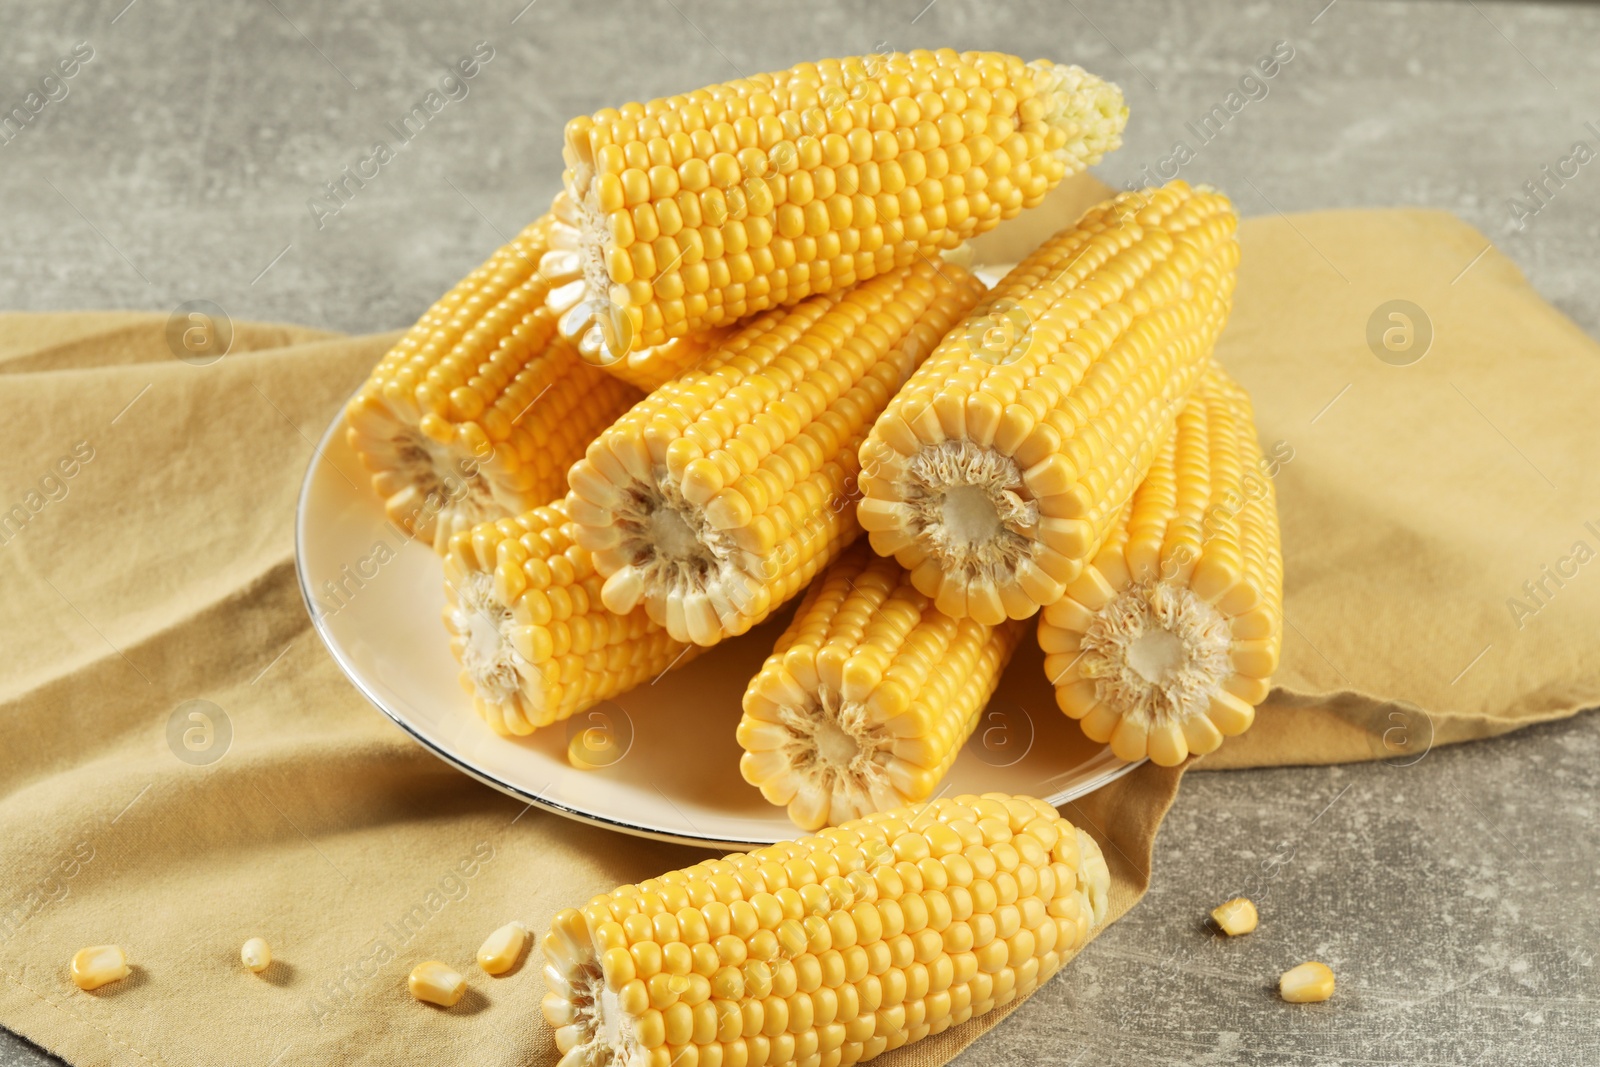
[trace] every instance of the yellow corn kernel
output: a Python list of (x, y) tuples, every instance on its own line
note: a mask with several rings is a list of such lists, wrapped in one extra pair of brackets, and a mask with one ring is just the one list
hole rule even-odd
[(555, 315), (544, 303), (550, 284), (538, 271), (539, 259), (550, 246), (550, 216), (533, 223), (437, 302), (388, 352), (346, 407), (347, 438), (365, 466), (392, 522), (441, 551), (450, 535), (475, 523), (518, 513), (562, 493), (566, 469), (587, 444), (640, 396), (634, 388), (588, 364), (557, 335)]
[(444, 619), (452, 650), (461, 667), (461, 684), (486, 722), (500, 735), (524, 735), (617, 695), (690, 659), (689, 647), (672, 639), (642, 608), (615, 615), (602, 605), (603, 579), (596, 573), (590, 553), (575, 542), (568, 498), (512, 517), (484, 523), (451, 536), (444, 562), (446, 605)]
[(1282, 999), (1290, 1003), (1309, 1003), (1322, 1002), (1331, 998), (1335, 989), (1335, 976), (1329, 967), (1321, 962), (1305, 962), (1281, 974), (1279, 988)]
[(489, 935), (478, 950), (477, 959), (481, 968), (490, 975), (501, 975), (512, 969), (520, 959), (527, 940), (527, 929), (521, 922), (513, 922), (500, 927)]
[(799, 591), (860, 533), (853, 512), (858, 449), (873, 419), (942, 335), (982, 294), (982, 284), (960, 267), (919, 262), (854, 286), (758, 315), (724, 340), (698, 367), (652, 393), (601, 435), (568, 473), (576, 541), (591, 551), (595, 568), (605, 579), (602, 602), (614, 612), (628, 613), (640, 606), (677, 641), (708, 645), (746, 631)]
[(1160, 189), (1124, 193), (1094, 208), (1023, 261), (941, 342), (879, 418), (860, 453), (863, 498), (857, 515), (878, 554), (896, 557), (944, 613), (990, 623), (1029, 616), (1061, 597), (1095, 553), (1144, 475), (1203, 368), (1228, 314), (1237, 261), (1236, 218), (1226, 197), (1176, 182)]
[(943, 778), (973, 730), (1026, 625), (1012, 619), (993, 627), (970, 618), (955, 620), (935, 610), (930, 599), (915, 589), (903, 568), (858, 544), (852, 547), (813, 583), (773, 652), (746, 690), (737, 737), (744, 751), (740, 772), (771, 803), (784, 805), (795, 824), (809, 830), (925, 799)]
[(1040, 619), (1038, 635), (1059, 706), (1094, 740), (1108, 743), (1117, 757), (1174, 766), (1193, 754), (1206, 754), (1253, 723), (1255, 705), (1267, 696), (1282, 641), (1282, 554), (1271, 469), (1257, 441), (1248, 395), (1213, 363), (1192, 394), (1146, 476), (1092, 562)]
[(408, 989), (417, 1000), (445, 1007), (453, 1007), (462, 999), (466, 990), (466, 981), (463, 975), (441, 961), (433, 960), (418, 964), (408, 975)]
[(852, 1063), (921, 1039), (1031, 993), (1079, 950), (1107, 914), (1110, 875), (1097, 843), (1041, 800), (998, 794), (951, 798), (875, 813), (814, 836), (703, 862), (595, 897), (584, 908), (559, 911), (542, 941), (548, 990), (541, 1004), (564, 1067), (617, 1063)]
[(101, 945), (83, 948), (73, 955), (70, 965), (70, 974), (75, 985), (87, 992), (127, 977), (131, 972), (123, 949), (116, 945)]
[(1212, 910), (1211, 915), (1213, 920), (1224, 933), (1230, 936), (1237, 936), (1254, 931), (1258, 924), (1258, 913), (1254, 904), (1246, 898), (1241, 897), (1232, 899)]
[(1119, 89), (1076, 67), (1000, 54), (943, 50), (813, 63), (577, 118), (566, 124), (564, 189), (553, 209), (557, 222), (543, 270), (559, 283), (549, 296), (565, 336), (596, 362), (728, 323), (757, 312), (843, 288), (950, 248), (1039, 202), (1050, 188), (1119, 146), (1127, 112)]
[(246, 968), (255, 973), (260, 973), (266, 970), (272, 963), (272, 954), (269, 944), (263, 939), (259, 937), (254, 937), (247, 940), (241, 948), (241, 961)]

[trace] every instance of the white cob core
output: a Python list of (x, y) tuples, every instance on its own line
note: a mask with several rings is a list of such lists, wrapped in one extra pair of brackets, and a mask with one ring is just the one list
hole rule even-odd
[(817, 724), (814, 737), (818, 762), (833, 768), (848, 768), (852, 762), (862, 754), (863, 748), (862, 743), (832, 720), (823, 720)]
[(1159, 684), (1172, 672), (1181, 668), (1184, 662), (1185, 650), (1183, 641), (1170, 631), (1163, 629), (1148, 629), (1127, 645), (1125, 654), (1128, 667), (1148, 683)]
[(515, 624), (512, 611), (494, 595), (492, 576), (475, 572), (466, 576), (457, 586), (455, 602), (449, 609), (454, 632), (468, 635), (459, 657), (463, 670), (480, 699), (489, 704), (511, 704), (521, 688), (520, 675), (537, 669), (517, 652), (507, 636), (507, 629)]
[(552, 249), (541, 262), (541, 272), (551, 279), (565, 281), (548, 293), (547, 303), (560, 317), (560, 334), (573, 340), (584, 360), (599, 367), (624, 359), (632, 347), (631, 325), (623, 311), (613, 303), (612, 286), (605, 260), (612, 240), (604, 213), (600, 209), (594, 188), (592, 164), (581, 162), (572, 167), (565, 194), (556, 201), (551, 236)]
[(490, 478), (480, 463), (473, 477), (462, 476), (462, 469), (471, 469), (473, 457), (460, 447), (435, 441), (416, 428), (395, 419), (386, 447), (367, 440), (363, 449), (390, 469), (399, 487), (385, 499), (386, 514), (420, 539), (434, 542), (436, 551), (452, 532), (507, 514), (509, 505), (496, 500)]
[(778, 750), (798, 783), (798, 802), (804, 807), (856, 817), (900, 803), (887, 764), (894, 738), (882, 724), (870, 722), (865, 705), (845, 699), (830, 686), (820, 684), (805, 706), (785, 705), (779, 708), (780, 723), (789, 738)]
[[(673, 638), (707, 645), (715, 643), (723, 632), (724, 621), (762, 613), (764, 607), (755, 603), (763, 591), (763, 583), (740, 562), (742, 554), (730, 535), (713, 527), (703, 508), (688, 501), (663, 467), (655, 471), (654, 485), (634, 479), (621, 494), (611, 521), (618, 534), (617, 548), (631, 561), (606, 579), (601, 600), (610, 611), (625, 614), (644, 602), (654, 621), (667, 627)], [(666, 604), (662, 617), (656, 618), (659, 604)]]
[(644, 1067), (650, 1062), (650, 1054), (639, 1041), (620, 1003), (618, 994), (607, 987), (603, 974), (597, 965), (590, 963), (575, 970), (568, 980), (574, 993), (572, 1001), (576, 1016), (573, 1025), (578, 1032), (578, 1043), (560, 1058), (563, 1067)]
[(945, 491), (940, 509), (940, 517), (944, 525), (946, 535), (952, 543), (968, 545), (988, 543), (998, 537), (1004, 528), (987, 487), (978, 485), (956, 485)]
[(1166, 722), (1180, 723), (1206, 712), (1232, 672), (1230, 623), (1217, 609), (1186, 588), (1166, 581), (1135, 583), (1097, 610), (1082, 636), (1079, 674), (1094, 682), (1098, 699), (1107, 706), (1124, 709), (1123, 716), (1150, 728)]
[(658, 554), (670, 558), (685, 560), (697, 557), (705, 552), (681, 511), (665, 506), (658, 506), (647, 514), (644, 524), (650, 536), (650, 540)]
[(922, 448), (906, 462), (900, 488), (911, 515), (911, 528), (945, 572), (960, 574), (967, 579), (999, 585), (1014, 571), (1018, 561), (1035, 553), (1033, 533), (1039, 520), (1038, 504), (1027, 497), (1020, 470), (1011, 458), (967, 441), (948, 441)]

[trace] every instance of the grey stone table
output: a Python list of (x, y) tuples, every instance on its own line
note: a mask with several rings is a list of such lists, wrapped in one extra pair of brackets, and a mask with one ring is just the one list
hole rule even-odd
[[(1565, 4), (1327, 2), (1006, 3), (971, 0), (814, 1), (790, 7), (745, 2), (510, 0), (318, 4), (303, 0), (124, 0), (47, 4), (0, 0), (0, 102), (7, 112), (77, 47), (77, 69), (31, 123), (0, 135), (0, 308), (170, 308), (190, 299), (213, 299), (234, 316), (369, 332), (403, 325), (545, 205), (560, 179), (554, 149), (567, 116), (822, 56), (932, 46), (994, 48), (1079, 62), (1120, 82), (1134, 111), (1125, 146), (1100, 171), (1115, 186), (1157, 169), (1179, 139), (1197, 150), (1181, 174), (1229, 189), (1246, 215), (1356, 205), (1423, 205), (1452, 210), (1490, 235), (1544, 294), (1594, 336), (1600, 327), (1591, 262), (1600, 230), (1600, 167), (1592, 166), (1535, 201), (1523, 189), (1583, 142), (1600, 149), (1600, 10)], [(1600, 907), (1595, 904), (1600, 717), (1590, 716), (1494, 742), (1431, 752), (1418, 764), (1191, 775), (1160, 838), (1151, 897), (959, 1061), (969, 1067), (1000, 1063), (1565, 1065), (1600, 1063)], [(1198, 925), (1223, 892), (1251, 884), (1281, 933), (1223, 944)], [(1328, 1005), (1288, 1009), (1271, 992), (1279, 970), (1314, 955), (1336, 968), (1340, 995)], [(1203, 146), (1191, 130), (1281, 41), (1294, 55), (1270, 81), (1245, 84), (1246, 104)], [(488, 62), (425, 123), (397, 136), (400, 120), (478, 43)], [(332, 200), (326, 186), (369, 158), (381, 139), (394, 157)], [(55, 1063), (25, 1042), (0, 1032), (0, 1066)]]

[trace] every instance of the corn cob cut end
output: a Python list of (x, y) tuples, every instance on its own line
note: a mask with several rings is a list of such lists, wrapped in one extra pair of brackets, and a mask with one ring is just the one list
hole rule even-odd
[(617, 557), (602, 594), (604, 604), (613, 611), (626, 612), (641, 608), (679, 637), (706, 646), (743, 632), (774, 608), (757, 562), (752, 562), (733, 536), (712, 524), (704, 508), (686, 499), (677, 481), (663, 467), (635, 481), (621, 493), (606, 519), (616, 544), (607, 555)]
[[(481, 716), (504, 737), (522, 734), (545, 722), (545, 716), (537, 667), (519, 653), (510, 638), (512, 628), (518, 624), (512, 609), (495, 594), (493, 574), (466, 568), (456, 581), (446, 583), (447, 604), (443, 616), (453, 652), (461, 669), (460, 681), (463, 689), (471, 695)], [(524, 684), (529, 675), (534, 685)]]
[[(1131, 584), (1096, 613), (1080, 639), (1082, 657), (1077, 673), (1093, 680), (1098, 705), (1121, 710), (1111, 736), (1095, 738), (1104, 741), (1118, 740), (1112, 750), (1121, 758), (1139, 759), (1148, 755), (1160, 765), (1175, 765), (1187, 757), (1190, 746), (1166, 735), (1173, 725), (1181, 738), (1184, 724), (1208, 717), (1233, 669), (1230, 660), (1232, 633), (1228, 619), (1189, 589), (1169, 582), (1147, 581)], [(1248, 719), (1225, 705), (1211, 724), (1237, 734), (1248, 725)], [(1158, 735), (1153, 746), (1150, 734)]]
[(548, 297), (564, 335), (594, 364), (612, 362), (635, 347), (655, 345), (819, 293), (837, 290), (961, 242), (1038, 203), (1050, 188), (1119, 147), (1127, 111), (1119, 88), (1076, 67), (997, 54), (942, 50), (817, 63), (573, 119), (566, 127), (564, 190), (553, 207), (552, 245), (540, 268), (555, 284)]
[(784, 806), (791, 820), (808, 831), (927, 798), (943, 778), (973, 730), (1019, 639), (1022, 623), (1008, 622), (994, 628), (969, 619), (955, 620), (936, 611), (930, 599), (914, 589), (902, 567), (855, 545), (809, 589), (788, 630), (746, 691), (737, 737), (744, 751), (740, 772), (769, 802)]
[[(1025, 486), (1020, 468), (1010, 456), (968, 440), (924, 441), (910, 457), (892, 457), (878, 466), (862, 465), (882, 474), (897, 474), (896, 501), (868, 504), (863, 522), (871, 532), (874, 548), (909, 565), (920, 590), (938, 599), (940, 609), (958, 616), (972, 615), (992, 624), (1009, 617), (1024, 618), (1037, 610), (1037, 603), (1019, 587), (1018, 574), (1038, 572), (1033, 562), (1039, 538), (1039, 505)], [(888, 531), (881, 528), (884, 516), (895, 523)], [(907, 540), (916, 546), (907, 552)]]
[(446, 602), (443, 617), (452, 651), (461, 667), (460, 682), (484, 720), (502, 736), (521, 736), (584, 710), (690, 659), (686, 646), (672, 640), (640, 611), (616, 616), (600, 604), (601, 582), (586, 551), (574, 543), (566, 499), (518, 515), (484, 523), (451, 536), (444, 562)]
[(631, 305), (625, 286), (613, 286), (605, 262), (610, 243), (607, 221), (592, 187), (594, 175), (592, 166), (581, 163), (567, 175), (566, 188), (553, 201), (552, 249), (541, 258), (540, 271), (555, 283), (546, 300), (557, 316), (561, 335), (574, 344), (586, 362), (604, 367), (624, 359), (638, 345), (637, 334), (642, 325), (642, 313)]
[(412, 536), (442, 552), (451, 535), (484, 521), (514, 513), (532, 504), (509, 479), (498, 477), (492, 459), (486, 464), (456, 427), (440, 419), (417, 418), (378, 392), (365, 392), (352, 399), (346, 409), (346, 439), (370, 473), (372, 485), (382, 499), (387, 518)]
[[(874, 811), (887, 810), (926, 796), (927, 790), (907, 789), (920, 795), (913, 797), (895, 787), (898, 778), (903, 789), (918, 770), (893, 757), (896, 738), (883, 722), (873, 721), (863, 703), (846, 700), (837, 689), (821, 684), (801, 697), (777, 704), (772, 713), (779, 722), (759, 727), (747, 712), (740, 738), (749, 740), (739, 767), (746, 781), (760, 789), (768, 802), (783, 805), (794, 824), (811, 831)], [(782, 678), (777, 684), (794, 685), (791, 678)]]
[(1109, 873), (1097, 843), (1040, 800), (1001, 794), (952, 798), (871, 815), (813, 837), (709, 861), (595, 897), (585, 907), (558, 912), (542, 942), (548, 991), (541, 1005), (565, 1067), (701, 1064), (855, 1063), (947, 1029), (1033, 991), (1084, 945), (1108, 912)]
[(1061, 600), (1045, 609), (1038, 629), (1058, 704), (1095, 741), (1108, 743), (1117, 757), (1175, 767), (1192, 754), (1204, 755), (1253, 725), (1255, 706), (1266, 697), (1280, 652), (1282, 632), (1282, 563), (1273, 484), (1265, 474), (1247, 395), (1213, 364), (1182, 412), (1174, 430), (1105, 546)]

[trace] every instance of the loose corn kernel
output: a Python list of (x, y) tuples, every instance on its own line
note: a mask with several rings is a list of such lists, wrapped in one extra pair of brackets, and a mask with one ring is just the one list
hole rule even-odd
[(466, 990), (466, 982), (464, 976), (441, 961), (434, 960), (421, 963), (414, 968), (408, 977), (408, 986), (411, 993), (418, 1000), (446, 1007), (453, 1007), (461, 1000)]
[(1037, 632), (1059, 707), (1093, 740), (1108, 743), (1117, 757), (1172, 766), (1219, 747), (1224, 737), (1241, 733), (1253, 723), (1255, 706), (1268, 694), (1282, 641), (1282, 557), (1273, 483), (1256, 436), (1248, 394), (1213, 363), (1190, 397), (1150, 469), (1090, 565), (1042, 615)]
[(263, 939), (259, 937), (255, 937), (246, 941), (241, 948), (241, 960), (244, 966), (252, 972), (259, 973), (265, 971), (272, 963), (272, 954), (269, 944)]
[(1258, 923), (1258, 913), (1254, 903), (1244, 897), (1231, 899), (1211, 911), (1212, 918), (1225, 934), (1231, 936), (1237, 936), (1254, 931)]
[(942, 50), (813, 63), (574, 119), (566, 125), (564, 189), (552, 209), (558, 221), (542, 269), (557, 283), (548, 300), (561, 314), (561, 331), (591, 359), (692, 334), (771, 308), (843, 288), (950, 248), (1039, 202), (1050, 188), (1119, 146), (1127, 112), (1119, 89), (1076, 67), (994, 53)]
[(601, 435), (569, 472), (569, 510), (577, 526), (574, 536), (605, 580), (600, 599), (613, 612), (629, 613), (640, 607), (676, 641), (708, 646), (745, 632), (794, 595), (861, 532), (852, 515), (858, 450), (872, 421), (941, 335), (982, 295), (982, 284), (960, 267), (919, 262), (854, 286), (759, 315), (724, 340), (696, 369), (653, 392)]
[(636, 389), (588, 364), (557, 333), (554, 313), (544, 305), (550, 282), (538, 272), (539, 259), (550, 246), (550, 216), (534, 222), (444, 296), (386, 354), (345, 409), (348, 441), (363, 462), (392, 522), (442, 552), (449, 536), (478, 522), (514, 514), (545, 503), (562, 492), (566, 469), (596, 435), (640, 397)]
[(477, 959), (481, 968), (490, 975), (501, 975), (512, 969), (520, 958), (527, 941), (527, 929), (521, 922), (513, 922), (500, 927), (489, 935), (478, 950)]
[(542, 1005), (564, 1067), (634, 1064), (852, 1063), (939, 1032), (1032, 992), (1080, 949), (1106, 914), (1110, 875), (1098, 845), (1041, 800), (1000, 794), (951, 798), (880, 812), (806, 838), (712, 860), (595, 897), (584, 908), (559, 911), (542, 941), (547, 986)]
[(1280, 994), (1283, 1000), (1292, 1003), (1312, 1003), (1326, 1001), (1333, 995), (1335, 988), (1335, 977), (1330, 968), (1322, 963), (1314, 961), (1301, 964), (1283, 973), (1280, 977)]
[(73, 982), (82, 990), (92, 990), (127, 977), (130, 971), (124, 952), (119, 945), (100, 945), (81, 949), (71, 958), (70, 971)]
[[(746, 691), (737, 736), (743, 750), (741, 773), (771, 803), (785, 805), (793, 822), (809, 830), (924, 799), (932, 793), (973, 731), (1021, 635), (1023, 623), (1008, 620), (997, 626), (944, 616), (913, 585), (900, 565), (857, 544), (813, 582), (791, 623)], [(949, 835), (941, 824), (928, 832)]]
[[(568, 498), (514, 517), (484, 523), (452, 536), (444, 562), (446, 605), (444, 620), (452, 650), (461, 667), (460, 684), (472, 695), (475, 708), (495, 732), (506, 736), (527, 735), (538, 727), (566, 719), (688, 660), (690, 647), (675, 640), (641, 608), (615, 615), (602, 604), (603, 579), (596, 573), (590, 553), (575, 542)], [(591, 730), (575, 734), (573, 756), (598, 756)]]
[(880, 415), (860, 453), (863, 498), (856, 514), (878, 554), (896, 557), (945, 614), (988, 622), (1027, 617), (1061, 598), (1095, 554), (1148, 470), (1203, 369), (1229, 312), (1237, 262), (1236, 217), (1226, 197), (1176, 182), (1159, 189), (1124, 193), (1094, 208), (1019, 264), (940, 344)]

